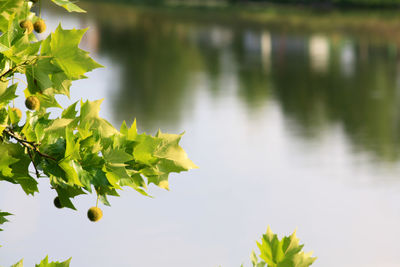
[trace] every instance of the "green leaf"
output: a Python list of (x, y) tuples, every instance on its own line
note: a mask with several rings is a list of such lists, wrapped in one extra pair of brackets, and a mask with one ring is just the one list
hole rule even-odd
[(6, 88), (4, 88), (0, 87), (0, 108), (7, 104), (12, 100), (17, 97), (15, 93), (18, 86), (18, 84), (16, 83)]
[(66, 184), (61, 180), (56, 177), (51, 177), (51, 182), (53, 186), (57, 192), (60, 202), (61, 203), (63, 207), (72, 208), (70, 209), (76, 210), (75, 206), (73, 204), (70, 199), (82, 194), (86, 194), (82, 191), (82, 189), (76, 186), (71, 186)]
[(23, 267), (23, 260), (22, 258), (19, 262), (11, 266), (12, 267)]
[(86, 29), (80, 30), (72, 29), (74, 30), (65, 30), (59, 25), (54, 33), (50, 35), (43, 44), (41, 50), (41, 54), (45, 56), (52, 56), (52, 63), (56, 65), (62, 69), (69, 80), (79, 79), (84, 78), (85, 73), (94, 69), (102, 66), (89, 57), (89, 53), (79, 48), (79, 44), (83, 35), (86, 31)]
[(69, 97), (70, 97), (70, 89), (72, 82), (64, 72), (57, 72), (59, 73), (55, 73), (51, 76), (51, 80), (53, 84), (54, 93), (59, 94), (63, 94)]
[[(5, 222), (9, 222), (8, 221), (5, 217), (12, 215), (11, 213), (5, 212), (1, 212), (1, 209), (0, 211), (0, 225), (4, 224)], [(0, 229), (1, 232), (3, 230), (1, 229)]]
[[(299, 245), (299, 240), (296, 236), (296, 232), (289, 236), (285, 237), (281, 240), (278, 239), (277, 235), (272, 232), (269, 225), (267, 231), (263, 236), (261, 243), (257, 242), (257, 244), (261, 252), (260, 257), (266, 262), (268, 266), (275, 267), (307, 267), (311, 265), (316, 259), (315, 257), (312, 257), (312, 252), (308, 253), (301, 252), (304, 245)], [(252, 260), (254, 265), (254, 257)]]
[(106, 162), (107, 163), (114, 166), (125, 166), (124, 162), (130, 161), (133, 160), (133, 156), (125, 152), (124, 150), (120, 149), (112, 149), (110, 148), (104, 151), (103, 150), (104, 159)]
[(18, 113), (17, 110), (14, 109), (9, 107), (8, 114), (9, 120), (10, 118), (10, 123), (15, 126), (18, 124), (21, 118), (20, 118)]
[(302, 252), (301, 252), (293, 256), (293, 264), (291, 265), (287, 265), (283, 266), (282, 264), (282, 267), (290, 266), (299, 267), (307, 267), (313, 264), (313, 262), (317, 259), (314, 257), (312, 257), (313, 252), (306, 253)]
[(162, 140), (160, 144), (154, 152), (154, 154), (156, 157), (168, 160), (171, 162), (171, 171), (178, 172), (191, 169), (198, 168), (188, 157), (185, 151), (179, 146), (179, 142), (183, 134), (178, 135), (174, 134), (168, 134), (158, 131), (156, 137)]
[(38, 93), (45, 93), (45, 90), (53, 87), (53, 82), (51, 79), (52, 75), (62, 72), (62, 69), (56, 65), (52, 63), (52, 58), (44, 58), (38, 60), (35, 64), (30, 66), (26, 68), (26, 72), (25, 73), (27, 78), (28, 86), (28, 90), (31, 95), (34, 95)]
[(72, 128), (68, 127), (65, 128), (66, 145), (65, 158), (68, 158), (74, 160), (80, 160), (80, 156), (79, 152), (80, 150), (80, 146), (79, 142), (76, 142), (74, 134)]
[[(71, 258), (63, 262), (48, 262), (48, 256), (46, 256), (46, 258), (41, 261), (40, 264), (36, 264), (35, 267), (69, 267), (71, 259)], [(12, 267), (23, 267), (23, 259), (17, 263), (11, 266)]]
[(71, 258), (63, 262), (48, 262), (48, 256), (46, 256), (46, 258), (41, 261), (40, 264), (36, 264), (35, 267), (69, 267), (71, 259)]
[(1, 108), (0, 111), (0, 133), (1, 135), (8, 125), (7, 123), (8, 119), (8, 112), (5, 108)]
[(71, 12), (75, 12), (86, 13), (86, 11), (82, 9), (78, 6), (67, 0), (53, 0), (51, 1), (58, 5), (64, 8), (68, 11)]
[[(5, 212), (1, 212), (1, 209), (0, 211), (0, 225), (4, 224), (5, 222), (9, 222), (8, 221), (5, 217), (12, 215), (11, 213)], [(1, 229), (0, 227), (0, 231), (4, 231)]]
[(63, 118), (54, 119), (50, 126), (46, 129), (45, 128), (45, 132), (50, 133), (54, 135), (56, 135), (60, 137), (65, 137), (65, 130), (70, 124), (74, 122), (74, 120), (72, 119)]
[(154, 151), (156, 151), (156, 150), (161, 143), (161, 140), (155, 137), (153, 137), (143, 133), (144, 134), (137, 135), (136, 139), (135, 140), (138, 144), (135, 146), (133, 154), (136, 161), (147, 165), (152, 165), (156, 163), (157, 159), (154, 155)]
[(10, 156), (9, 151), (9, 146), (4, 145), (0, 145), (0, 177), (3, 176), (11, 177), (12, 176), (12, 172), (11, 165), (14, 163), (18, 162), (19, 160)]
[(103, 100), (81, 102), (80, 119), (80, 123), (79, 128), (80, 130), (91, 129), (96, 129), (100, 135), (100, 136), (105, 137), (109, 137), (119, 133), (109, 122), (104, 119), (99, 117), (100, 106)]
[(65, 172), (68, 184), (71, 185), (83, 186), (79, 179), (78, 175), (75, 168), (74, 168), (76, 165), (74, 161), (72, 160), (66, 160), (64, 159), (58, 163), (59, 165)]
[[(147, 165), (147, 166), (139, 171), (148, 178), (149, 183), (153, 183), (162, 188), (169, 189), (168, 175), (172, 172), (178, 172), (189, 170), (197, 167), (187, 156), (186, 152), (178, 145), (182, 135), (165, 134), (159, 131), (155, 137), (144, 134), (136, 135), (135, 140), (137, 143), (134, 148), (133, 154), (136, 162)], [(126, 128), (123, 127), (122, 127), (126, 133)], [(136, 125), (134, 125), (135, 129)]]
[(62, 115), (61, 117), (65, 119), (75, 119), (77, 114), (76, 107), (76, 106), (78, 102), (75, 102), (75, 103), (71, 105), (65, 109), (63, 110)]
[(24, 153), (24, 149), (18, 144), (8, 144), (4, 143), (0, 145), (0, 181), (2, 180), (10, 182), (10, 183), (19, 184), (27, 195), (32, 194), (32, 195), (36, 192), (38, 192), (37, 181), (29, 175), (29, 166), (31, 162), (30, 158)]
[(255, 252), (253, 251), (252, 250), (251, 257), (250, 257), (253, 267), (263, 267), (267, 264), (263, 261), (259, 262)]

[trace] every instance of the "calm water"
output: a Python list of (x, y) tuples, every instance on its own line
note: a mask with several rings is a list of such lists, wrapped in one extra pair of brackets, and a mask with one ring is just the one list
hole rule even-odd
[[(250, 25), (234, 20), (222, 22), (212, 17), (167, 15), (156, 12), (100, 5), (88, 7), (89, 15), (73, 16), (54, 10), (45, 10), (44, 15), (53, 30), (62, 16), (65, 28), (90, 26), (82, 46), (107, 68), (91, 72), (88, 80), (75, 82), (71, 100), (105, 98), (102, 115), (118, 127), (124, 119), (131, 123), (136, 116), (140, 130), (153, 133), (157, 128), (174, 133), (186, 132), (181, 144), (200, 169), (171, 177), (171, 193), (151, 187), (154, 199), (145, 198), (130, 190), (123, 191), (120, 198), (111, 199), (112, 208), (104, 207), (104, 219), (95, 225), (86, 219), (86, 209), (95, 203), (95, 196), (78, 197), (75, 203), (79, 211), (58, 210), (51, 204), (55, 195), (44, 180), (40, 185), (41, 193), (33, 198), (24, 196), (22, 190), (10, 184), (1, 184), (0, 197), (1, 208), (15, 214), (0, 235), (1, 245), (0, 254), (1, 264), (8, 266), (25, 256), (25, 266), (32, 266), (47, 254), (53, 259), (62, 260), (71, 256), (73, 267), (107, 267), (114, 266), (173, 267), (238, 266), (242, 263), (249, 265), (249, 254), (268, 225), (281, 236), (290, 233), (296, 228), (306, 251), (313, 250), (318, 259), (313, 266), (330, 267), (389, 267), (400, 266), (398, 238), (400, 234), (400, 63), (399, 46), (388, 38), (352, 33), (342, 30), (328, 32), (318, 28), (312, 31), (292, 30), (275, 25)], [(70, 102), (63, 98), (59, 100), (65, 106)]]

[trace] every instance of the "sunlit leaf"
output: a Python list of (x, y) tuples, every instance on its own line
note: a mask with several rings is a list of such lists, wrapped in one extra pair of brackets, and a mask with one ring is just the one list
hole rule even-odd
[(36, 264), (35, 267), (69, 267), (71, 259), (71, 258), (63, 262), (49, 262), (48, 260), (48, 256), (46, 256), (46, 258), (41, 261), (40, 264)]
[[(260, 258), (270, 267), (307, 267), (311, 265), (317, 259), (314, 257), (312, 257), (312, 252), (308, 253), (304, 253), (302, 249), (304, 245), (300, 245), (299, 240), (296, 236), (296, 232), (289, 236), (285, 236), (283, 239), (279, 240), (276, 234), (272, 232), (269, 225), (267, 231), (262, 238), (261, 243), (257, 242), (257, 246), (259, 247), (261, 253)], [(254, 253), (252, 256), (252, 260), (253, 266), (257, 266), (258, 261)]]
[(67, 11), (72, 12), (78, 12), (85, 13), (86, 11), (82, 9), (78, 6), (76, 5), (72, 2), (68, 0), (53, 0), (51, 1), (58, 5), (66, 9)]

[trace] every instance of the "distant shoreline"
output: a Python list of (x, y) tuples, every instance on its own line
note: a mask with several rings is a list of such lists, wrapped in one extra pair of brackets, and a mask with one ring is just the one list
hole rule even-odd
[(271, 7), (292, 8), (308, 9), (329, 11), (332, 10), (352, 10), (356, 9), (371, 10), (379, 9), (380, 10), (396, 9), (400, 10), (400, 0), (321, 0), (271, 0), (267, 1), (261, 0), (258, 1), (244, 0), (178, 0), (81, 0), (81, 2), (93, 2), (120, 3), (147, 6), (162, 6), (166, 7), (170, 6), (189, 7), (213, 9), (217, 8), (238, 9), (263, 9)]
[(156, 15), (160, 17), (170, 17), (175, 20), (184, 21), (190, 21), (195, 20), (204, 23), (236, 24), (236, 27), (244, 27), (249, 24), (253, 27), (266, 28), (272, 30), (284, 27), (286, 32), (291, 32), (306, 31), (312, 33), (317, 33), (322, 31), (328, 34), (344, 34), (348, 33), (352, 35), (360, 36), (373, 42), (380, 42), (384, 40), (390, 40), (400, 47), (400, 12), (392, 9), (353, 9), (347, 10), (335, 9), (323, 10), (300, 6), (283, 5), (263, 5), (263, 7), (250, 5), (245, 8), (238, 6), (220, 6), (172, 5), (153, 6), (147, 5), (137, 5), (124, 3), (104, 0), (99, 3), (99, 0), (95, 1), (87, 0), (80, 3), (82, 6), (95, 11), (102, 19), (112, 19), (113, 16), (129, 16), (130, 11), (136, 14), (149, 14)]

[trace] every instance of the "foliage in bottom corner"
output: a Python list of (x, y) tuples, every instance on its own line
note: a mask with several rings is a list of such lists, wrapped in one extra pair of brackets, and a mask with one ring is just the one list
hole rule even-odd
[(307, 267), (313, 264), (313, 263), (317, 258), (312, 256), (313, 251), (306, 253), (302, 251), (304, 245), (300, 244), (300, 240), (296, 236), (296, 230), (292, 235), (283, 237), (285, 238), (279, 240), (276, 234), (273, 233), (269, 226), (268, 226), (266, 234), (264, 234), (262, 238), (261, 243), (257, 242), (257, 245), (260, 251), (260, 261), (257, 257), (255, 252), (253, 251), (251, 255), (251, 259), (253, 267)]
[[(36, 264), (35, 267), (69, 267), (71, 259), (71, 258), (63, 262), (48, 262), (48, 256), (46, 256), (46, 258), (41, 261), (40, 264)], [(23, 267), (23, 260), (22, 260), (17, 263), (11, 266), (12, 267)]]
[[(13, 214), (6, 212), (2, 212), (0, 209), (0, 225), (5, 224), (3, 223), (7, 222), (9, 221), (4, 217), (9, 216)], [(3, 230), (1, 229), (0, 229), (1, 232)]]
[[(2, 212), (0, 209), (0, 225), (4, 224), (5, 222), (9, 222), (8, 221), (5, 217), (12, 215), (13, 214), (6, 212)], [(2, 231), (4, 230), (0, 228), (0, 231)], [(1, 248), (1, 244), (0, 246)]]

